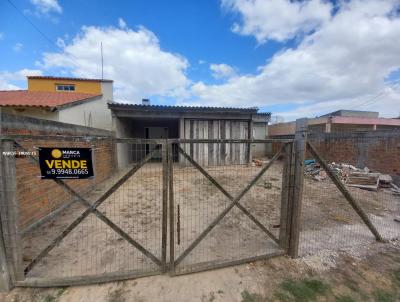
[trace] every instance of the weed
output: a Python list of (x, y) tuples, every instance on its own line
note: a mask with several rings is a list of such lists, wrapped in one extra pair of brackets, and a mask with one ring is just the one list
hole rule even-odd
[(380, 289), (376, 289), (373, 293), (374, 298), (376, 302), (395, 302), (395, 298), (393, 294), (387, 291)]
[(400, 286), (400, 269), (399, 269), (393, 272), (393, 278), (395, 283)]
[(51, 295), (47, 295), (47, 297), (46, 295), (42, 301), (45, 302), (56, 302), (56, 298), (57, 299), (55, 296)]
[(64, 288), (60, 288), (54, 295), (50, 295), (50, 294), (45, 296), (42, 301), (45, 302), (56, 302), (58, 299), (67, 289), (65, 286)]
[(110, 293), (108, 299), (109, 302), (125, 302), (125, 298), (123, 296), (123, 289), (121, 288), (118, 289)]
[(262, 297), (258, 294), (253, 293), (253, 294), (248, 292), (247, 290), (243, 290), (241, 294), (242, 298), (242, 302), (262, 302)]
[(314, 279), (307, 279), (296, 281), (289, 279), (281, 282), (281, 288), (288, 293), (293, 297), (295, 301), (316, 301), (317, 295), (321, 295), (325, 293), (329, 288), (329, 286), (320, 280)]

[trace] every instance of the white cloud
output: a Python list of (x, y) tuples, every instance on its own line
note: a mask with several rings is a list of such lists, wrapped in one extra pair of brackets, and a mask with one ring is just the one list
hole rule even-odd
[(225, 64), (210, 64), (210, 69), (212, 72), (212, 76), (217, 79), (222, 79), (231, 78), (236, 76), (236, 72), (234, 68), (232, 66)]
[(125, 21), (123, 20), (125, 19), (119, 18), (118, 21), (119, 27), (122, 29), (126, 29), (127, 27), (127, 25)]
[(15, 82), (18, 81), (26, 81), (26, 77), (28, 76), (35, 75), (42, 75), (42, 73), (40, 70), (28, 69), (22, 69), (14, 72), (10, 72), (4, 71), (0, 72), (0, 90), (12, 90), (21, 89), (21, 87), (16, 85)]
[(35, 7), (38, 13), (39, 12), (43, 14), (48, 14), (53, 12), (58, 13), (62, 13), (62, 8), (59, 4), (57, 0), (31, 0), (31, 2)]
[(232, 28), (234, 32), (245, 35), (251, 35), (255, 36), (258, 42), (262, 43), (268, 40), (284, 41), (293, 38), (299, 34), (308, 33), (317, 28), (330, 19), (331, 15), (332, 6), (329, 2), (320, 0), (299, 1), (279, 0), (222, 0), (222, 6), (224, 9), (239, 13), (242, 19), (240, 23), (235, 23)]
[[(386, 89), (390, 89), (385, 80), (391, 73), (400, 68), (400, 19), (397, 10), (400, 2), (375, 0), (359, 1), (341, 1), (337, 12), (329, 18), (319, 27), (304, 37), (296, 48), (285, 49), (277, 53), (264, 65), (259, 67), (257, 74), (236, 77), (221, 85), (207, 85), (201, 82), (195, 83), (192, 87), (192, 94), (197, 97), (196, 102), (209, 105), (242, 106), (267, 106), (275, 104), (302, 104), (303, 111), (296, 109), (292, 114), (300, 113), (307, 116), (328, 112), (332, 109), (344, 109), (359, 104), (370, 97)], [(391, 90), (391, 97), (380, 97), (366, 109), (381, 111), (385, 116), (390, 116), (393, 110), (400, 111), (399, 91)], [(392, 106), (392, 111), (384, 108), (389, 102)], [(257, 18), (258, 23), (270, 21)], [(248, 3), (256, 5), (257, 0)], [(291, 5), (299, 5), (295, 2)], [(257, 36), (258, 32), (252, 33)]]
[(42, 68), (47, 69), (55, 68), (58, 72), (67, 71), (75, 76), (86, 77), (101, 77), (100, 42), (103, 41), (104, 65), (104, 77), (114, 79), (115, 96), (116, 100), (124, 99), (134, 103), (145, 97), (155, 95), (177, 97), (185, 93), (185, 87), (190, 83), (185, 74), (188, 64), (186, 59), (178, 55), (162, 50), (156, 36), (150, 31), (143, 27), (134, 30), (111, 27), (97, 27), (91, 26), (82, 28), (82, 30), (70, 43), (66, 43), (61, 52), (57, 53), (44, 53)]
[(17, 43), (13, 46), (13, 50), (16, 52), (20, 52), (22, 50), (23, 46), (23, 44), (18, 42), (19, 43)]

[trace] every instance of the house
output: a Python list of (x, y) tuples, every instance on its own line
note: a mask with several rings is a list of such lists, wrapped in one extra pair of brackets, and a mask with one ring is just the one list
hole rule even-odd
[(111, 114), (106, 104), (113, 101), (113, 80), (59, 77), (43, 76), (28, 76), (28, 90), (0, 91), (0, 107), (3, 112), (61, 122), (103, 129), (111, 130), (112, 125)]
[[(267, 135), (268, 123), (270, 119), (270, 113), (259, 113), (257, 108), (196, 107), (186, 106), (174, 106), (152, 105), (145, 99), (139, 104), (108, 103), (112, 113), (113, 128), (118, 138), (139, 138), (154, 139), (169, 138), (192, 139), (265, 139)], [(234, 153), (237, 162), (246, 163), (251, 160), (251, 156), (265, 156), (267, 144), (220, 144), (213, 146), (209, 144), (184, 144), (182, 148), (196, 160), (201, 160), (203, 164), (214, 164), (218, 162), (225, 162), (234, 160)], [(151, 146), (119, 144), (118, 151), (119, 165), (123, 166), (130, 162), (138, 161), (150, 151)], [(175, 160), (178, 160), (176, 149), (174, 153)]]
[[(308, 127), (310, 132), (328, 133), (335, 132), (373, 131), (378, 130), (383, 130), (400, 129), (400, 119), (392, 118), (380, 118), (378, 112), (351, 110), (339, 110), (314, 118), (308, 119)], [(289, 122), (285, 123), (281, 123), (270, 125), (268, 131), (270, 136), (294, 135), (295, 131), (295, 122)]]

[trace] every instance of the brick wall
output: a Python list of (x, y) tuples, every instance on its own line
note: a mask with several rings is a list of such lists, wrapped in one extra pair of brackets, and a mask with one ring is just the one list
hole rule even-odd
[[(308, 136), (309, 141), (314, 145), (324, 159), (329, 162), (348, 163), (360, 168), (368, 167), (369, 169), (392, 175), (400, 175), (400, 130), (391, 130), (389, 131), (373, 131), (359, 132), (337, 133), (314, 133)], [(271, 155), (275, 154), (279, 149), (282, 144), (273, 142)], [(274, 138), (291, 138), (288, 136), (280, 136)], [(310, 159), (311, 157), (307, 152), (306, 158)]]
[[(95, 177), (93, 179), (79, 180), (66, 180), (65, 182), (80, 193), (85, 193), (91, 190), (97, 185), (107, 179), (115, 172), (116, 166), (115, 146), (111, 138), (111, 132), (103, 130), (67, 124), (24, 117), (4, 114), (1, 114), (2, 123), (1, 134), (46, 135), (79, 136), (85, 136), (92, 137), (97, 139), (91, 142), (83, 141), (49, 140), (25, 139), (16, 140), (23, 148), (29, 151), (37, 151), (37, 147), (93, 147), (93, 160)], [(19, 225), (21, 230), (31, 225), (60, 207), (71, 202), (73, 198), (53, 181), (48, 179), (45, 180), (40, 178), (40, 170), (38, 165), (33, 163), (26, 157), (24, 158), (16, 158), (16, 181), (17, 189), (16, 196), (19, 208)]]
[(395, 130), (391, 131), (376, 131), (345, 133), (334, 133), (314, 135), (310, 137), (310, 140), (321, 154), (325, 160), (345, 163), (349, 163), (357, 167), (362, 168), (367, 167), (372, 170), (393, 175), (400, 175), (400, 131)]

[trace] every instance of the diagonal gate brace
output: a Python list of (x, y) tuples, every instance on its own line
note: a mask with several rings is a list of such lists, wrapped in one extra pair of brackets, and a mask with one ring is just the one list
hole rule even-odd
[[(95, 215), (112, 229), (119, 235), (158, 265), (161, 266), (161, 261), (149, 251), (131, 237), (102, 213), (96, 209), (128, 179), (138, 171), (145, 163), (149, 161), (158, 150), (158, 147), (151, 152), (123, 176), (95, 202), (92, 204), (82, 197), (74, 190), (63, 181), (59, 179), (54, 179), (55, 182), (62, 187), (69, 193), (78, 198), (76, 199), (88, 209), (84, 212), (75, 220), (43, 250), (39, 254), (24, 270), (26, 274), (57, 245), (81, 222), (91, 213), (95, 214)], [(38, 160), (31, 155), (29, 155), (32, 161), (38, 164)], [(19, 148), (24, 149), (21, 145), (15, 142), (15, 145)]]
[(321, 157), (314, 146), (309, 142), (306, 143), (312, 156), (316, 158), (316, 159), (324, 169), (336, 186), (341, 192), (351, 206), (363, 221), (368, 228), (375, 237), (377, 241), (384, 242), (384, 240), (362, 208), (361, 207), (346, 188), (337, 176), (332, 171), (327, 164)]
[[(241, 199), (253, 186), (260, 178), (272, 165), (279, 156), (283, 150), (286, 145), (285, 143), (281, 148), (273, 157), (269, 163), (264, 167), (262, 169), (248, 184), (232, 201), (213, 221), (182, 253), (174, 262), (174, 266), (177, 266), (204, 238), (228, 213), (233, 207), (238, 205)], [(180, 150), (181, 152), (184, 150)], [(186, 153), (182, 153), (183, 155)]]
[[(229, 200), (234, 201), (234, 197), (228, 192), (203, 168), (192, 158), (179, 146), (177, 146), (180, 153), (195, 167), (215, 186), (226, 196)], [(279, 240), (255, 217), (243, 206), (239, 203), (237, 203), (234, 205), (238, 208), (264, 232), (275, 242), (279, 245)]]

